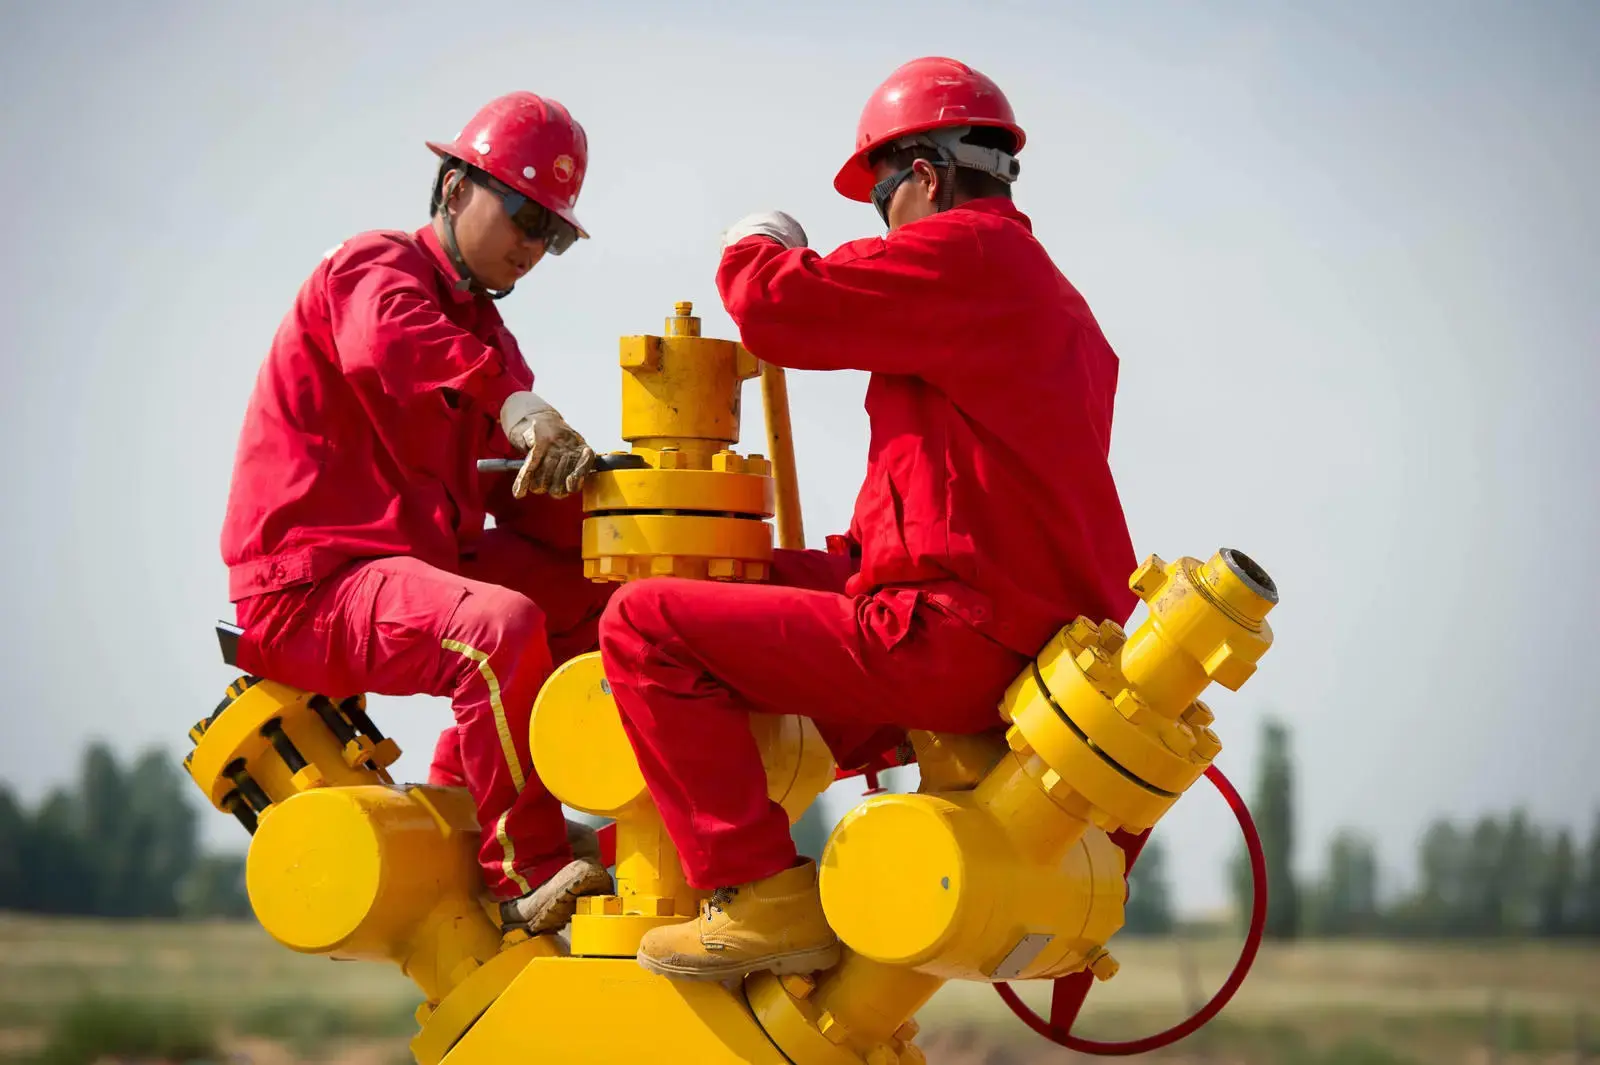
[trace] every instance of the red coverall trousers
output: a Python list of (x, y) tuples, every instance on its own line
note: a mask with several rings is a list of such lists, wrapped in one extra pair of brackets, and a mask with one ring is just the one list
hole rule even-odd
[(451, 697), (456, 721), (440, 740), (439, 751), (454, 755), (447, 775), (434, 768), (432, 780), (465, 784), (474, 802), (482, 835), (479, 856), (486, 887), (498, 900), (524, 895), (571, 860), (562, 807), (535, 775), (527, 746), (533, 701), (556, 661), (594, 648), (599, 615), (613, 587), (586, 581), (576, 555), (537, 544), (505, 529), (488, 529), (456, 575), (407, 556), (352, 562), (320, 582), (253, 597), (239, 602), (239, 622), (252, 630), (266, 674), (281, 682), (339, 697), (362, 692), (398, 696), (421, 694)]
[(751, 713), (801, 714), (813, 719), (839, 760), (884, 726), (973, 734), (999, 725), (997, 701), (1029, 659), (982, 635), (913, 588), (890, 588), (852, 598), (841, 593), (852, 566), (847, 557), (812, 551), (777, 551), (770, 585), (725, 584), (660, 577), (620, 586), (599, 621), (600, 652), (622, 719), (646, 781), (692, 886), (705, 890), (759, 880), (789, 867), (797, 857), (785, 812), (768, 798), (764, 767), (747, 721)]

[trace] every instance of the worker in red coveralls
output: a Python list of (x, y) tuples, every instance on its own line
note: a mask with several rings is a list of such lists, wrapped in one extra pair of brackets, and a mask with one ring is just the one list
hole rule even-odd
[[(561, 806), (534, 774), (527, 739), (533, 700), (558, 657), (592, 649), (608, 588), (582, 578), (580, 485), (595, 461), (594, 451), (533, 388), (534, 377), (495, 306), (546, 254), (559, 255), (586, 233), (573, 213), (588, 162), (585, 130), (559, 102), (522, 91), (491, 100), (451, 142), (427, 144), (439, 158), (429, 224), (415, 231), (362, 232), (331, 251), (303, 284), (260, 369), (242, 428), (221, 544), (242, 635), (237, 664), (250, 672), (334, 697), (363, 693), (450, 696), (456, 723), (442, 736), (434, 778), (463, 783), (476, 805), (483, 877), (506, 925), (545, 933), (566, 924), (578, 895), (609, 892), (611, 877), (590, 852), (575, 854)], [(525, 456), (516, 476), (478, 474), (477, 459)]]
[(750, 216), (726, 231), (717, 286), (745, 344), (760, 358), (794, 370), (867, 370), (871, 448), (850, 531), (831, 554), (779, 552), (772, 585), (740, 585), (657, 578), (620, 587), (600, 620), (600, 652), (626, 730), (691, 885), (711, 893), (697, 918), (647, 932), (637, 958), (650, 971), (674, 977), (724, 979), (754, 971), (805, 972), (831, 966), (840, 949), (821, 912), (814, 861), (797, 858), (784, 810), (768, 799), (764, 768), (747, 722), (752, 713), (802, 714), (815, 719), (841, 765), (854, 768), (913, 728), (969, 734), (996, 728), (1002, 692), (1057, 630), (1077, 617), (1126, 619), (1135, 602), (1126, 582), (1137, 564), (1107, 459), (1119, 363), (1084, 300), (1053, 263), (1010, 198), (1024, 136), (1005, 97), (989, 78), (950, 58), (923, 58), (900, 67), (875, 91), (861, 115), (854, 152), (834, 180), (841, 195), (877, 206), (889, 234), (850, 242), (826, 256), (809, 249), (802, 227), (782, 212)]

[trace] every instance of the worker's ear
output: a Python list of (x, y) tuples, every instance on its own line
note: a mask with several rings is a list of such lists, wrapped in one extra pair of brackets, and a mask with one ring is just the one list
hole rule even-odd
[(931, 204), (936, 204), (941, 190), (940, 186), (941, 176), (937, 168), (929, 161), (922, 159), (916, 159), (913, 164), (915, 179), (918, 185), (918, 195)]
[[(444, 189), (449, 190), (449, 194), (442, 206), (446, 209), (454, 208), (458, 210), (465, 206), (467, 191), (469, 183), (464, 172), (453, 170), (446, 174), (443, 184)], [(457, 181), (458, 174), (461, 180)]]

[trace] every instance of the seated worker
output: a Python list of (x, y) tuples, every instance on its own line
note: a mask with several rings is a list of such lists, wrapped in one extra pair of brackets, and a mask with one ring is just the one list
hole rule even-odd
[[(488, 102), (450, 143), (427, 143), (440, 160), (431, 195), (431, 222), (417, 231), (365, 231), (332, 250), (303, 284), (258, 373), (239, 439), (221, 545), (242, 637), (238, 665), (247, 671), (336, 698), (358, 693), (450, 696), (456, 722), (441, 739), (476, 807), (483, 878), (506, 925), (544, 933), (564, 926), (579, 895), (610, 891), (610, 874), (591, 856), (574, 856), (561, 806), (534, 774), (527, 744), (532, 704), (557, 654), (591, 649), (608, 588), (582, 578), (580, 487), (595, 454), (554, 408), (532, 391), (534, 376), (495, 306), (546, 254), (559, 255), (586, 233), (572, 212), (587, 168), (586, 133), (560, 103), (522, 91)], [(526, 453), (516, 477), (478, 474), (476, 460)]]
[(889, 234), (850, 242), (825, 257), (810, 249), (800, 225), (781, 212), (747, 217), (725, 233), (717, 286), (744, 342), (761, 359), (796, 370), (868, 370), (869, 453), (838, 584), (828, 591), (814, 578), (783, 587), (797, 568), (816, 579), (826, 567), (778, 555), (772, 585), (740, 585), (654, 577), (620, 587), (600, 619), (600, 650), (623, 724), (691, 885), (711, 893), (697, 918), (646, 933), (637, 960), (658, 975), (721, 980), (761, 969), (800, 973), (833, 965), (840, 948), (820, 909), (815, 862), (797, 858), (785, 814), (767, 795), (765, 772), (747, 720), (752, 713), (799, 714), (815, 719), (841, 765), (855, 767), (874, 752), (857, 744), (877, 729), (880, 744), (893, 744), (907, 728), (971, 734), (1002, 726), (997, 707), (1006, 687), (1060, 628), (1078, 617), (1126, 619), (1136, 601), (1126, 584), (1137, 563), (1107, 458), (1119, 363), (1083, 299), (1056, 267), (1010, 198), (1024, 136), (1005, 97), (989, 78), (950, 58), (922, 58), (900, 67), (871, 97), (860, 118), (855, 151), (834, 180), (837, 192), (876, 206)]

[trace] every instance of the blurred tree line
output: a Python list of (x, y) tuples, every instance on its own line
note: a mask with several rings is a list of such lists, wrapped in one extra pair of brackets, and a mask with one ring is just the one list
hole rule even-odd
[(96, 743), (86, 750), (76, 782), (51, 792), (32, 810), (25, 808), (9, 789), (0, 784), (0, 910), (101, 917), (196, 917), (249, 915), (242, 856), (203, 854), (199, 841), (197, 804), (189, 796), (194, 786), (168, 751), (150, 750), (123, 765), (107, 745)]
[[(1600, 936), (1600, 809), (1583, 841), (1567, 826), (1538, 826), (1520, 809), (1470, 820), (1436, 819), (1419, 838), (1411, 889), (1387, 898), (1382, 889), (1386, 879), (1372, 835), (1353, 830), (1338, 831), (1329, 842), (1318, 872), (1308, 879), (1293, 874), (1296, 855), (1294, 769), (1289, 730), (1280, 720), (1264, 722), (1255, 794), (1247, 799), (1262, 838), (1270, 883), (1266, 935), (1278, 939), (1356, 935), (1445, 938)], [(1231, 878), (1238, 915), (1247, 919), (1251, 901), (1248, 861), (1241, 847), (1232, 864)]]
[[(1499, 936), (1600, 936), (1600, 810), (1584, 840), (1568, 828), (1536, 825), (1520, 810), (1463, 822), (1440, 818), (1420, 838), (1412, 889), (1387, 898), (1375, 841), (1363, 832), (1344, 830), (1330, 839), (1319, 871), (1309, 879), (1293, 875), (1297, 847), (1294, 769), (1289, 730), (1280, 721), (1265, 722), (1254, 794), (1247, 799), (1263, 840), (1270, 883), (1267, 935), (1274, 937), (1365, 935), (1452, 938)], [(242, 855), (205, 853), (199, 842), (199, 817), (209, 813), (170, 752), (149, 750), (122, 764), (104, 743), (87, 749), (76, 781), (47, 795), (34, 809), (27, 809), (0, 784), (0, 910), (111, 917), (250, 916)], [(1158, 832), (1150, 839), (1131, 875), (1125, 932), (1164, 935), (1176, 927), (1167, 853)], [(798, 850), (818, 858), (834, 823), (819, 802), (793, 828)], [(1241, 850), (1231, 865), (1238, 913), (1247, 917), (1251, 905), (1248, 866)]]

